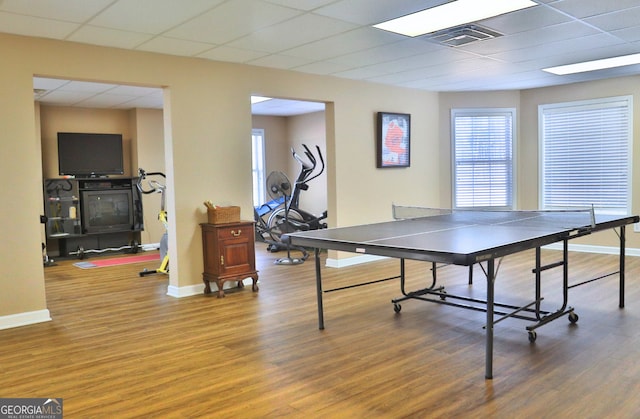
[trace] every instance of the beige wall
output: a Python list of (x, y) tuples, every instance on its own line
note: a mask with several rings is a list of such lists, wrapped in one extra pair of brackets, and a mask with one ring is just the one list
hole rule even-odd
[[(3, 237), (0, 241), (0, 262), (3, 267), (0, 277), (0, 316), (14, 316), (5, 322), (12, 325), (47, 319), (49, 315), (46, 306), (41, 250), (42, 226), (39, 222), (39, 217), (42, 211), (42, 163), (40, 142), (35, 127), (36, 108), (33, 103), (33, 75), (28, 61), (14, 56), (3, 61), (0, 80), (0, 115), (2, 130), (0, 130), (0, 154), (2, 158), (0, 173), (5, 181), (0, 188), (0, 192), (5, 198), (5, 204), (0, 207), (0, 214), (5, 221), (3, 225)], [(2, 45), (3, 55), (12, 50), (12, 46)]]
[[(132, 169), (133, 176), (137, 176), (137, 169), (141, 168), (148, 172), (165, 172), (164, 139), (163, 111), (154, 109), (137, 109), (130, 111), (132, 139), (131, 159), (133, 164)], [(161, 205), (161, 196), (157, 194), (143, 195), (143, 205), (145, 230), (141, 234), (141, 243), (159, 243), (165, 230), (163, 225), (158, 219), (158, 215)], [(165, 183), (165, 180), (160, 177), (154, 177), (158, 182)], [(148, 184), (142, 186), (148, 191)]]
[[(33, 75), (160, 87), (164, 88), (163, 141), (168, 188), (167, 209), (173, 216), (169, 232), (171, 267), (168, 292), (174, 296), (187, 295), (201, 289), (202, 253), (199, 223), (206, 221), (203, 199), (240, 204), (243, 219), (252, 219), (250, 137), (252, 122), (249, 98), (251, 94), (326, 102), (325, 116), (327, 172), (327, 205), (330, 226), (342, 226), (391, 219), (390, 203), (438, 206), (450, 206), (450, 148), (448, 113), (451, 107), (493, 106), (516, 107), (519, 115), (518, 166), (518, 205), (523, 208), (537, 206), (537, 104), (591, 97), (633, 94), (638, 97), (638, 77), (519, 92), (495, 92), (443, 94), (390, 87), (362, 82), (241, 65), (0, 34), (0, 48), (3, 52), (3, 65), (0, 70), (0, 153), (3, 157), (0, 173), (5, 180), (2, 187), (3, 197), (19, 197), (19, 205), (3, 205), (0, 210), (4, 222), (3, 239), (0, 243), (0, 259), (3, 269), (0, 281), (0, 328), (4, 321), (14, 324), (44, 320), (47, 315), (40, 245), (43, 230), (38, 218), (42, 210), (42, 165), (41, 146), (35, 126), (37, 108), (33, 104)], [(412, 115), (411, 167), (399, 169), (375, 169), (375, 116), (378, 111), (408, 113)], [(640, 247), (637, 235), (630, 234), (629, 247)], [(604, 245), (611, 239), (596, 236), (587, 239)], [(639, 107), (635, 106), (634, 122), (637, 132)], [(634, 212), (639, 209), (634, 197)]]
[[(201, 287), (202, 253), (199, 223), (205, 221), (204, 198), (241, 205), (243, 219), (252, 219), (250, 137), (252, 122), (249, 98), (252, 94), (327, 102), (326, 128), (328, 169), (327, 181), (329, 220), (333, 226), (390, 219), (390, 201), (438, 201), (429, 197), (437, 190), (437, 156), (428, 156), (427, 150), (437, 149), (437, 136), (430, 132), (437, 123), (437, 94), (326, 77), (226, 63), (7, 35), (0, 35), (4, 63), (0, 71), (0, 150), (3, 156), (15, 156), (0, 167), (0, 173), (13, 181), (3, 183), (3, 193), (21, 197), (22, 210), (17, 213), (7, 206), (1, 209), (3, 218), (12, 217), (0, 246), (0, 262), (6, 267), (0, 279), (0, 317), (45, 312), (46, 306), (40, 246), (42, 226), (38, 222), (42, 208), (41, 181), (43, 177), (40, 141), (34, 130), (33, 75), (81, 80), (123, 83), (164, 88), (165, 100), (163, 124), (165, 160), (168, 183), (167, 208), (174, 217), (169, 231), (171, 267), (168, 291), (173, 295), (188, 294)], [(415, 120), (413, 134), (414, 156), (423, 155), (424, 161), (416, 160), (410, 169), (380, 171), (375, 169), (374, 125), (376, 111), (391, 111), (412, 113)], [(403, 191), (398, 185), (410, 184), (416, 179), (430, 179), (433, 183)], [(388, 198), (381, 195), (380, 190), (390, 191)]]
[(288, 166), (288, 161), (290, 157), (288, 153), (283, 153), (283, 150), (287, 150), (289, 142), (287, 131), (288, 117), (276, 116), (270, 116), (254, 115), (252, 118), (252, 128), (264, 130), (265, 148), (265, 167), (267, 176), (272, 171), (283, 171), (287, 176), (291, 175), (287, 171)]

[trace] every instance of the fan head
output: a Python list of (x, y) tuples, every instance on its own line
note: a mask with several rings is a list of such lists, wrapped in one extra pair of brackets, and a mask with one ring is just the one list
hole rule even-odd
[(290, 196), (291, 192), (291, 184), (287, 176), (282, 172), (277, 171), (273, 171), (268, 175), (266, 183), (267, 188), (269, 195), (272, 199), (277, 199), (282, 197), (286, 197)]

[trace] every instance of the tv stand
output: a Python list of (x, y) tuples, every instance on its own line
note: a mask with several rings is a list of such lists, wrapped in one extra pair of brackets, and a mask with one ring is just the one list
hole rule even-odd
[(56, 247), (60, 257), (76, 255), (83, 259), (85, 252), (92, 250), (97, 251), (114, 248), (118, 249), (136, 244), (140, 242), (140, 233), (144, 228), (143, 223), (142, 196), (136, 186), (137, 178), (121, 178), (87, 177), (89, 178), (46, 179), (43, 184), (45, 217), (44, 218), (48, 251), (55, 253)]

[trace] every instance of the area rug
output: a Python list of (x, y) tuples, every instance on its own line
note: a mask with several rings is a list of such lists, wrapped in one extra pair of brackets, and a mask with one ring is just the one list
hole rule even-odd
[(160, 256), (157, 252), (152, 254), (147, 254), (132, 256), (127, 256), (89, 261), (77, 262), (72, 265), (82, 269), (89, 269), (93, 268), (115, 266), (134, 263), (158, 261), (160, 260)]

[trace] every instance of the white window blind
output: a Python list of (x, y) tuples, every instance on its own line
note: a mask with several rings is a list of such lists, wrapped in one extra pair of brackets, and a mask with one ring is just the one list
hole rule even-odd
[(597, 212), (611, 214), (628, 214), (630, 210), (631, 183), (632, 111), (632, 97), (627, 96), (578, 102), (544, 105), (540, 106), (539, 113), (541, 140), (541, 208), (546, 209), (587, 208), (593, 206)]
[(515, 109), (452, 109), (453, 160), (453, 208), (476, 208), (513, 209), (514, 181), (513, 154)]
[(252, 168), (253, 190), (253, 202), (256, 207), (266, 203), (266, 195), (265, 191), (266, 187), (265, 162), (265, 152), (264, 129), (252, 129)]

